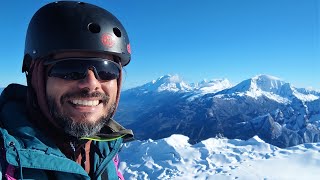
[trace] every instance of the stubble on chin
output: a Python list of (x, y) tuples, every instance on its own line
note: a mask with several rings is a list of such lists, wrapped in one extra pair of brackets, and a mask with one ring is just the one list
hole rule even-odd
[[(90, 113), (84, 113), (81, 118), (82, 119), (74, 120), (69, 116), (67, 115), (62, 113), (59, 109), (57, 104), (54, 100), (53, 98), (48, 96), (47, 99), (50, 113), (54, 120), (64, 132), (72, 136), (79, 138), (84, 137), (88, 137), (93, 136), (100, 132), (100, 131), (108, 121), (111, 117), (115, 110), (115, 103), (111, 103), (113, 104), (108, 109), (105, 114), (102, 115), (94, 121), (90, 121), (86, 118), (88, 117)], [(103, 102), (104, 105), (107, 105), (109, 100), (109, 96), (106, 102)], [(63, 103), (63, 100), (59, 101)], [(64, 103), (66, 103), (65, 100)]]

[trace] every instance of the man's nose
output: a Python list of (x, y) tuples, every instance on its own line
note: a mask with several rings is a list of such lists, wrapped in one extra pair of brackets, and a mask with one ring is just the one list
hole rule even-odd
[(84, 79), (80, 80), (79, 85), (78, 85), (80, 89), (87, 88), (89, 88), (91, 90), (96, 90), (100, 88), (101, 88), (101, 86), (99, 80), (95, 77), (95, 73), (92, 70), (88, 69), (87, 72), (88, 70), (86, 77)]

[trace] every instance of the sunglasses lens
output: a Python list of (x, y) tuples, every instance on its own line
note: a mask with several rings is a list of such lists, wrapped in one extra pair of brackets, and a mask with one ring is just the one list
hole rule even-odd
[(74, 80), (83, 79), (85, 75), (85, 66), (82, 65), (73, 61), (62, 61), (53, 65), (53, 66), (50, 70), (48, 75), (51, 77), (56, 77), (68, 80)]
[(68, 80), (79, 80), (85, 78), (87, 74), (88, 69), (93, 70), (95, 74), (97, 79), (104, 80), (111, 80), (119, 78), (120, 70), (119, 66), (114, 62), (109, 60), (79, 60), (71, 59), (73, 60), (68, 60), (57, 62), (57, 63), (53, 65), (48, 74), (48, 76), (52, 77), (56, 77)]
[[(119, 68), (114, 62), (110, 61), (105, 61), (101, 64), (103, 65), (97, 66), (99, 65), (94, 66), (96, 69), (97, 73), (100, 78), (100, 79), (105, 80), (110, 80), (119, 78), (120, 70)], [(107, 71), (105, 70), (108, 69)]]

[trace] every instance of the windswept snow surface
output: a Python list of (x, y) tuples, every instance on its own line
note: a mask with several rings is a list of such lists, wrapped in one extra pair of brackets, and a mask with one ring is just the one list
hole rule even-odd
[(320, 143), (304, 144), (284, 149), (278, 148), (266, 143), (256, 136), (246, 141), (220, 138), (211, 138), (194, 145), (188, 143), (188, 137), (181, 135), (173, 135), (168, 138), (155, 141), (151, 140), (143, 141), (136, 141), (125, 144), (120, 156), (121, 159), (120, 168), (127, 180), (144, 179), (162, 179), (160, 180), (169, 179), (184, 180), (188, 179), (207, 180), (213, 180), (220, 179), (224, 180), (235, 179), (251, 180), (266, 179), (270, 180), (297, 179), (320, 179)]

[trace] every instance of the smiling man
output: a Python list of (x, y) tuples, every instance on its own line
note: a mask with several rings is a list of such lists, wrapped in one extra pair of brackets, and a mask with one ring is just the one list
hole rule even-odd
[[(121, 68), (118, 61), (110, 55), (106, 54), (93, 53), (85, 52), (81, 53), (71, 52), (63, 52), (65, 53), (55, 54), (52, 61), (45, 62), (49, 65), (48, 77), (46, 85), (46, 91), (48, 106), (51, 114), (58, 127), (63, 127), (65, 132), (76, 137), (83, 137), (95, 135), (104, 125), (106, 120), (110, 119), (113, 114), (117, 103), (118, 95), (118, 84), (117, 80), (120, 76)], [(68, 77), (66, 77), (66, 72), (68, 73)], [(54, 66), (50, 66), (53, 62)], [(108, 68), (108, 72), (104, 71)], [(69, 74), (70, 69), (72, 73)]]
[(48, 4), (38, 10), (31, 20), (27, 31), (22, 71), (26, 73), (27, 87), (16, 84), (9, 85), (3, 92), (0, 97), (1, 143), (2, 149), (0, 159), (2, 177), (6, 179), (14, 178), (41, 179), (124, 179), (117, 168), (118, 162), (117, 154), (120, 149), (122, 143), (133, 139), (133, 132), (124, 128), (112, 119), (119, 101), (122, 75), (122, 67), (127, 65), (131, 58), (131, 51), (128, 37), (124, 28), (117, 18), (104, 9), (87, 3), (68, 1), (61, 1)]

